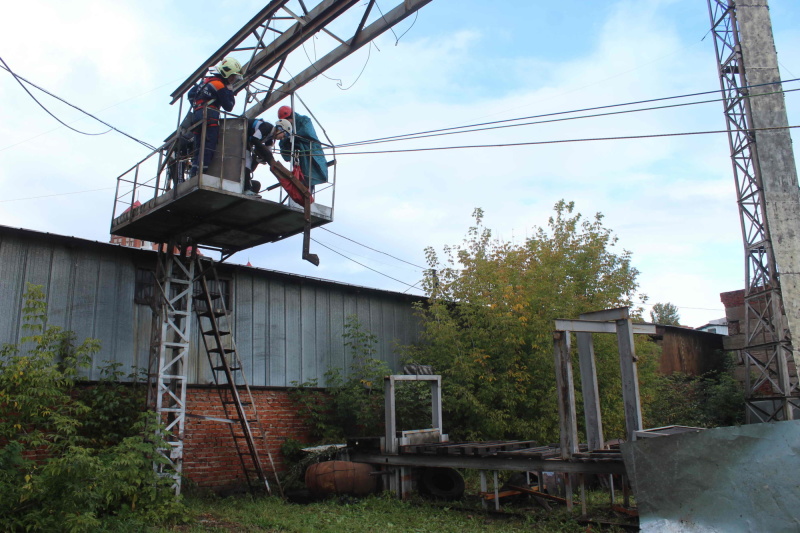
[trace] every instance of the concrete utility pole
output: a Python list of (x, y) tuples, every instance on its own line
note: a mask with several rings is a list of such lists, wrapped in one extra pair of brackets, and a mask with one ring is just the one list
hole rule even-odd
[(797, 385), (798, 353), (792, 346), (792, 332), (800, 336), (800, 191), (777, 61), (767, 0), (750, 0), (739, 5), (732, 0), (708, 0), (723, 95), (746, 254), (745, 323), (745, 339), (742, 352), (746, 368), (747, 420), (753, 422), (792, 419), (794, 408), (800, 407)]

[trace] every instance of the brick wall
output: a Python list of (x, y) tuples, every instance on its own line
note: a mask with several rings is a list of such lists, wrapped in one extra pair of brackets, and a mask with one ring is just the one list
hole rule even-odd
[[(230, 424), (187, 416), (184, 440), (184, 457), (183, 472), (195, 485), (216, 490), (246, 486), (246, 482), (241, 464), (231, 432)], [(280, 447), (286, 438), (308, 442), (308, 431), (299, 417), (286, 389), (262, 388), (252, 388), (253, 393), (261, 422), (267, 434), (268, 445), (278, 473), (286, 470)], [(205, 386), (190, 386), (187, 392), (187, 413), (220, 418), (226, 418), (217, 389)], [(259, 439), (259, 454), (269, 478), (273, 478), (266, 450)]]

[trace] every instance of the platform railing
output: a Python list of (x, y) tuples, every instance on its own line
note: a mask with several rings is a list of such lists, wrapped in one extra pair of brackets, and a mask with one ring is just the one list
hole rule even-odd
[[(188, 182), (197, 183), (197, 178), (190, 175), (193, 155), (193, 143), (187, 139), (177, 143), (173, 137), (122, 174), (117, 179), (114, 205), (112, 219), (116, 219), (124, 213), (164, 194), (180, 194), (179, 185)], [(330, 207), (333, 211), (336, 173), (335, 160), (335, 147), (329, 143), (319, 141), (329, 165), (327, 182), (317, 185), (313, 191), (316, 204)], [(290, 206), (291, 200), (270, 171), (268, 164), (259, 164), (254, 172), (253, 179), (261, 183), (260, 198)], [(245, 148), (232, 154), (225, 146), (226, 141), (225, 136), (221, 135), (214, 159), (221, 158), (216, 168), (225, 169), (227, 161), (231, 158), (238, 160), (238, 166), (243, 168), (243, 162), (246, 156)], [(291, 170), (293, 164), (283, 160), (280, 155), (279, 143), (275, 142), (272, 151), (276, 161)], [(244, 120), (240, 117), (222, 112), (221, 124), (228, 119)], [(184, 131), (191, 132), (192, 128), (202, 127), (201, 140), (205, 139), (205, 128), (202, 121)], [(232, 178), (244, 185), (244, 174)], [(214, 187), (204, 180), (204, 187)], [(222, 188), (222, 179), (218, 187)], [(226, 176), (214, 176), (222, 178)]]

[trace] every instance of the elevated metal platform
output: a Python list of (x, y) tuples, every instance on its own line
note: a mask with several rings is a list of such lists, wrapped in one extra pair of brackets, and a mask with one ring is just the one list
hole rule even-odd
[[(225, 255), (266, 243), (278, 241), (304, 232), (306, 224), (303, 206), (292, 201), (269, 169), (269, 165), (259, 165), (253, 178), (264, 183), (261, 199), (243, 194), (245, 180), (246, 138), (246, 121), (238, 116), (221, 120), (216, 156), (203, 174), (185, 180), (191, 163), (191, 150), (164, 145), (117, 179), (117, 191), (111, 225), (111, 234), (159, 243), (186, 241), (220, 250)], [(316, 188), (316, 201), (310, 204), (309, 229), (333, 222), (334, 184), (332, 179)]]
[[(282, 203), (266, 199), (254, 198), (229, 189), (242, 189), (238, 183), (205, 174), (191, 179), (140, 205), (135, 205), (112, 220), (110, 233), (155, 242), (167, 242), (178, 237), (189, 237), (192, 242), (233, 252), (266, 243), (278, 241), (302, 232), (305, 225), (303, 208), (289, 199)], [(316, 227), (332, 222), (332, 208), (313, 203), (311, 207), (311, 226)]]

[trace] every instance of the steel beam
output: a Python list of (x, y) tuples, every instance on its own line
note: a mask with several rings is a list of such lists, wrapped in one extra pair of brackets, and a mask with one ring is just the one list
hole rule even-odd
[[(572, 320), (556, 319), (554, 328), (558, 331), (583, 332), (592, 333), (617, 333), (617, 327), (615, 323), (609, 322), (599, 322), (591, 320)], [(656, 325), (648, 324), (632, 324), (632, 332), (635, 334), (643, 334), (656, 335)]]
[(458, 468), (482, 470), (498, 470), (529, 471), (534, 472), (539, 471), (596, 474), (625, 474), (625, 466), (621, 461), (585, 462), (564, 461), (527, 457), (490, 456), (486, 457), (472, 456), (442, 456), (405, 454), (395, 455), (380, 455), (354, 451), (349, 453), (352, 461), (385, 466), (440, 467)]
[(258, 116), (295, 91), (374, 39), (393, 26), (417, 11), (433, 0), (404, 0), (402, 3), (375, 21), (360, 32), (357, 37), (352, 38), (345, 44), (340, 45), (290, 80), (274, 90), (267, 98), (251, 107), (245, 112), (245, 116), (250, 119)]
[(265, 7), (213, 54), (184, 81), (176, 90), (171, 93), (173, 103), (182, 97), (192, 86), (198, 79), (202, 78), (205, 73), (213, 66), (219, 62), (238, 46), (263, 24), (270, 19), (274, 17), (278, 10), (289, 2), (289, 0), (272, 0)]

